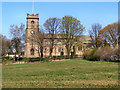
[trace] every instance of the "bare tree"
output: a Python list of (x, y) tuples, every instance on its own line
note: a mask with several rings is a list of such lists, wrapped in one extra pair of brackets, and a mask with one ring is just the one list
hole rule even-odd
[(6, 37), (2, 35), (1, 34), (2, 46), (2, 55), (3, 57), (6, 53), (7, 55), (7, 47), (6, 49), (7, 45), (7, 41), (8, 41)]
[(34, 46), (35, 44), (36, 48), (37, 53), (38, 51), (38, 56), (39, 56), (42, 62), (43, 58), (43, 50), (45, 46), (44, 42), (45, 36), (43, 28), (39, 28), (39, 32), (35, 33), (34, 33), (27, 39), (30, 40), (31, 44), (32, 42)]
[(1, 47), (2, 45), (1, 50), (1, 55), (3, 56), (7, 54), (10, 55), (8, 54), (13, 53), (12, 49), (11, 40), (7, 39), (7, 37), (2, 35), (0, 35), (1, 43)]
[(101, 39), (103, 47), (104, 46), (106, 45), (104, 44), (108, 44), (114, 47), (118, 47), (118, 35), (119, 37), (118, 32), (118, 23), (113, 23), (111, 24), (110, 24), (105, 27), (99, 31), (99, 38)]
[(96, 23), (92, 25), (92, 30), (89, 31), (89, 34), (91, 38), (91, 43), (93, 46), (94, 47), (98, 47), (98, 33), (102, 26), (100, 24)]
[(50, 46), (49, 44), (50, 49), (50, 53), (49, 54), (51, 58), (52, 56), (53, 48), (55, 45), (56, 32), (57, 34), (58, 32), (59, 25), (61, 21), (61, 19), (57, 18), (49, 18), (49, 20), (48, 18), (44, 24), (43, 24), (45, 28), (49, 34), (49, 40)]
[(15, 56), (15, 60), (18, 60), (16, 59), (16, 55), (17, 53), (20, 57), (22, 50), (24, 50), (24, 46), (25, 40), (24, 38), (25, 34), (25, 25), (21, 23), (20, 27), (16, 25), (11, 25), (10, 28), (10, 37), (13, 39), (11, 41), (13, 49), (14, 49)]

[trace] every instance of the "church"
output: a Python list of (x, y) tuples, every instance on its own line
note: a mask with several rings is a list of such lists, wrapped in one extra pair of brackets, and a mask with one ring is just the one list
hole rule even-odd
[[(35, 57), (39, 57), (38, 52), (37, 50), (36, 52), (37, 45), (31, 44), (31, 42), (26, 39), (31, 36), (33, 34), (39, 32), (39, 14), (33, 15), (35, 14), (29, 15), (31, 14), (27, 14), (27, 19), (26, 17), (27, 21), (26, 28), (26, 33), (25, 37), (26, 35), (25, 46), (25, 50), (24, 57), (31, 58)], [(81, 41), (80, 44), (76, 45), (77, 46), (73, 47), (73, 50), (75, 50), (75, 54), (79, 56), (82, 56), (85, 50), (87, 50), (87, 44), (91, 43), (90, 42), (90, 37), (87, 35), (82, 35), (83, 39), (84, 38), (81, 44)], [(65, 45), (63, 45), (61, 41), (58, 39), (56, 39), (56, 44), (53, 49), (52, 56), (60, 56), (62, 51), (63, 53), (64, 51), (64, 55), (67, 55), (67, 51), (65, 47)], [(44, 56), (42, 57), (46, 57), (49, 56), (50, 49), (49, 46), (50, 45), (46, 46), (43, 48), (43, 54)], [(45, 40), (44, 42), (45, 44), (48, 43), (48, 40)], [(58, 37), (59, 38), (59, 34), (57, 35)]]

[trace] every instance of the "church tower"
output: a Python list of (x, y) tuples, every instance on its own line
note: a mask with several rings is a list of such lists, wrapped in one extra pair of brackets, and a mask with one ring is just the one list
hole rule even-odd
[[(35, 45), (31, 42), (28, 40), (28, 36), (29, 38), (31, 35), (39, 32), (39, 16), (37, 13), (36, 15), (32, 14), (33, 15), (27, 14), (27, 19), (26, 30), (26, 34), (25, 38), (26, 36), (25, 45), (25, 50), (24, 57), (38, 57), (38, 55), (35, 49)], [(31, 38), (32, 38), (33, 37), (31, 37)]]

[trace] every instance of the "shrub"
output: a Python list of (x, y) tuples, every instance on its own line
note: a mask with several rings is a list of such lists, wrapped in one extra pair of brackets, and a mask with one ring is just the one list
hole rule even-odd
[(105, 46), (107, 47), (95, 48), (87, 51), (83, 54), (83, 58), (86, 59), (90, 60), (91, 61), (118, 61), (117, 53), (118, 55), (118, 53), (116, 48), (112, 48), (109, 46)]
[(12, 58), (8, 56), (3, 56), (2, 59), (2, 63), (7, 63), (15, 61), (12, 59), (14, 58)]
[(45, 57), (44, 56), (43, 61), (47, 61), (52, 59), (49, 57)]
[(9, 60), (9, 56), (3, 56), (2, 58), (2, 62), (7, 62)]
[(23, 58), (23, 61), (28, 62), (29, 62), (29, 58)]
[(40, 61), (40, 58), (29, 58), (29, 62), (31, 62)]
[(9, 58), (9, 56), (4, 56), (3, 55), (2, 60), (8, 60)]
[(53, 56), (54, 61), (56, 58), (56, 56)]
[(31, 62), (40, 61), (40, 58), (38, 57), (36, 58), (20, 58), (19, 61)]
[(118, 53), (116, 48), (112, 48), (109, 46), (105, 46), (107, 47), (103, 47), (99, 49), (97, 53), (98, 53), (99, 56), (101, 61), (117, 61), (117, 53)]
[(79, 55), (75, 54), (74, 53), (73, 58), (77, 58), (78, 56)]
[(64, 59), (70, 59), (70, 56), (66, 55), (65, 54)]
[(84, 59), (87, 59), (91, 61), (99, 61), (99, 55), (98, 57), (97, 52), (98, 48), (94, 48), (94, 49), (89, 50), (84, 53), (83, 56)]

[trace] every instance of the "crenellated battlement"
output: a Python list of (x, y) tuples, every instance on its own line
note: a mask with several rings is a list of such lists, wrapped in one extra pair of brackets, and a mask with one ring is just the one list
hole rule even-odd
[(39, 18), (39, 14), (33, 15), (35, 14), (31, 14), (31, 16), (28, 12), (27, 14), (27, 18)]

